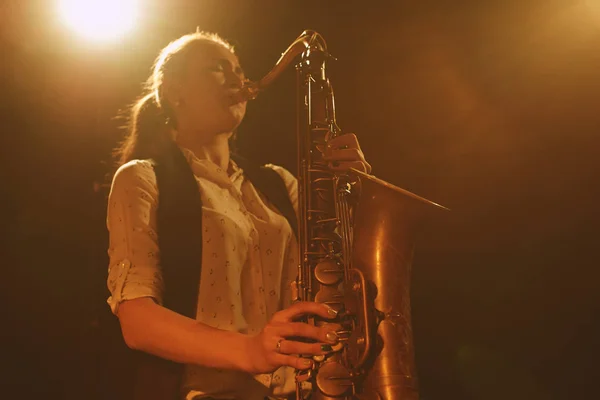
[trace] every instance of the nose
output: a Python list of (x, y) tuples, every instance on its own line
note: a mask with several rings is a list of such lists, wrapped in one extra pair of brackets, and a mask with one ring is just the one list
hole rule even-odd
[(230, 71), (227, 75), (226, 82), (226, 86), (229, 88), (237, 89), (241, 89), (243, 85), (244, 80), (243, 76), (232, 71)]

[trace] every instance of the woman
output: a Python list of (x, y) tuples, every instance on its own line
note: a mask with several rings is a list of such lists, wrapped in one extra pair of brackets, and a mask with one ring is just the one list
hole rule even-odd
[[(120, 151), (122, 165), (114, 176), (109, 201), (107, 222), (110, 235), (108, 288), (112, 291), (108, 302), (119, 319), (124, 340), (130, 348), (185, 365), (181, 386), (182, 398), (262, 399), (266, 396), (283, 397), (295, 390), (293, 369), (311, 368), (311, 361), (296, 354), (318, 355), (328, 353), (338, 338), (332, 324), (319, 327), (293, 321), (310, 313), (326, 319), (335, 318), (335, 311), (325, 305), (309, 302), (291, 304), (289, 284), (295, 279), (297, 268), (297, 243), (289, 222), (255, 185), (230, 155), (229, 140), (245, 115), (246, 103), (234, 100), (245, 79), (232, 46), (215, 34), (197, 32), (182, 37), (168, 45), (157, 58), (146, 95), (132, 109), (130, 132)], [(164, 304), (163, 294), (185, 292), (171, 281), (165, 285), (167, 243), (162, 237), (160, 209), (169, 201), (166, 192), (174, 178), (161, 185), (158, 166), (167, 154), (185, 161), (179, 176), (189, 171), (194, 180), (194, 190), (201, 200), (200, 262), (193, 266), (200, 279), (191, 283), (196, 288), (193, 312), (187, 316)], [(353, 167), (367, 171), (371, 168), (364, 158), (354, 135), (348, 133), (333, 140), (328, 155), (333, 169), (343, 170)], [(297, 209), (297, 182), (287, 170), (277, 166), (268, 165), (283, 182), (292, 205)], [(163, 225), (177, 230), (175, 218), (167, 218)], [(170, 253), (177, 257), (177, 245), (167, 244), (176, 250)], [(178, 240), (184, 241), (187, 235), (178, 234)]]

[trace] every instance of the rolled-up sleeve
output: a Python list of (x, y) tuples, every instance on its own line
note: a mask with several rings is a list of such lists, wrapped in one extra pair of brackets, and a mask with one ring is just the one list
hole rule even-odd
[(111, 294), (107, 301), (113, 313), (117, 314), (120, 303), (127, 300), (149, 296), (161, 305), (164, 288), (161, 271), (159, 265), (159, 253), (156, 230), (156, 213), (158, 194), (154, 172), (151, 162), (144, 160), (134, 160), (121, 166), (114, 176), (108, 201), (107, 224), (109, 235), (109, 247), (108, 252), (110, 260), (108, 272), (107, 286)]

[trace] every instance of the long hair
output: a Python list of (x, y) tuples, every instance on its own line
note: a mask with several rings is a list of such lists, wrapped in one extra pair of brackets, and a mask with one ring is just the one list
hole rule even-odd
[(145, 93), (130, 107), (128, 121), (126, 126), (127, 132), (125, 139), (114, 152), (116, 158), (119, 165), (123, 164), (134, 159), (144, 159), (157, 157), (173, 139), (171, 135), (171, 129), (177, 126), (172, 106), (163, 94), (163, 86), (165, 81), (183, 78), (192, 50), (199, 44), (209, 42), (216, 43), (233, 52), (233, 46), (215, 33), (198, 31), (183, 36), (167, 45), (160, 53), (153, 64), (152, 73), (145, 84)]

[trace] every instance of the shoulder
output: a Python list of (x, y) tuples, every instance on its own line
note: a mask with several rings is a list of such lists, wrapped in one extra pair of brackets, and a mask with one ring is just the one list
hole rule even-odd
[(289, 197), (296, 212), (298, 212), (298, 182), (296, 177), (288, 170), (281, 166), (276, 165), (272, 164), (266, 164), (265, 167), (269, 168), (275, 171), (282, 179), (286, 187)]
[(137, 176), (154, 175), (153, 166), (153, 161), (149, 159), (134, 159), (120, 166), (117, 170), (115, 174), (115, 178), (119, 177), (119, 178)]
[(128, 162), (119, 167), (112, 180), (111, 191), (119, 190), (124, 188), (141, 187), (147, 189), (156, 187), (156, 177), (154, 171), (153, 162), (150, 160), (144, 160), (136, 159)]
[(280, 175), (282, 179), (288, 188), (293, 185), (297, 185), (297, 180), (296, 178), (290, 171), (283, 167), (278, 165), (272, 164), (266, 164), (265, 167), (272, 169)]

